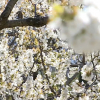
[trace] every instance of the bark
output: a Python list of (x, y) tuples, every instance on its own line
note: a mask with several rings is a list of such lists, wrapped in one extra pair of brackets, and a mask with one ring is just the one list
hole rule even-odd
[(28, 26), (39, 27), (43, 26), (47, 24), (49, 20), (49, 17), (47, 16), (43, 17), (37, 17), (24, 19), (14, 20), (8, 20), (7, 22), (3, 28), (12, 28), (18, 26), (22, 27), (23, 26)]

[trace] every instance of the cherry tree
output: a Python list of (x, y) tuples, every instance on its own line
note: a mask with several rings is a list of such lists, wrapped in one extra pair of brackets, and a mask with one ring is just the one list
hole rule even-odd
[(99, 66), (100, 60), (100, 51), (99, 53), (100, 45), (99, 47), (100, 41), (100, 31), (99, 27), (100, 23), (100, 13), (99, 0), (57, 0), (4, 0), (0, 2), (0, 11), (1, 15), (0, 16), (0, 99), (3, 100), (84, 100), (99, 99), (100, 97), (99, 90), (100, 92), (100, 64)]

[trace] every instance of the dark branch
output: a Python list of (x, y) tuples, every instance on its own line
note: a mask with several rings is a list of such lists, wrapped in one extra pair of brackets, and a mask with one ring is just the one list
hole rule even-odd
[(69, 66), (74, 67), (78, 67), (78, 64), (72, 64)]
[(7, 5), (5, 9), (2, 13), (0, 17), (0, 30), (3, 29), (3, 28), (6, 23), (11, 12), (14, 6), (18, 0), (10, 0)]
[(70, 71), (68, 67), (66, 73), (67, 81), (69, 78), (69, 73)]
[(66, 85), (68, 85), (78, 76), (79, 72), (76, 72), (73, 76), (66, 81)]
[(30, 18), (24, 19), (15, 20), (11, 20), (7, 21), (7, 22), (3, 28), (10, 28), (18, 26), (22, 27), (23, 26), (30, 26), (39, 27), (43, 26), (47, 24), (49, 20), (49, 17), (48, 16), (42, 17), (41, 16), (39, 17)]
[(10, 0), (7, 5), (5, 9), (2, 13), (0, 17), (0, 30), (4, 29), (5, 28), (12, 28), (18, 26), (22, 27), (23, 26), (30, 26), (39, 27), (43, 26), (47, 24), (49, 20), (49, 17), (48, 16), (42, 17), (44, 16), (36, 16), (33, 18), (22, 19), (14, 20), (8, 20), (8, 18), (14, 6), (18, 0)]
[(7, 18), (7, 20), (14, 6), (18, 0), (10, 0), (7, 5), (4, 11), (2, 12), (1, 17), (3, 18)]

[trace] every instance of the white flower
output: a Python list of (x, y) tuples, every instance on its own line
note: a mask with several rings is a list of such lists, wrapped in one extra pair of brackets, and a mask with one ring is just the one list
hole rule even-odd
[(38, 74), (36, 79), (38, 82), (42, 82), (42, 76), (39, 74)]
[(100, 9), (100, 5), (98, 4), (100, 4), (100, 0), (83, 0), (83, 3), (88, 6), (93, 6)]
[(100, 65), (96, 65), (96, 67), (95, 67), (98, 72), (100, 72)]
[(69, 0), (68, 2), (70, 6), (74, 6), (73, 5), (77, 6), (81, 5), (83, 0)]
[(90, 100), (89, 96), (85, 96), (83, 97), (79, 97), (79, 100)]
[(61, 92), (61, 96), (63, 99), (64, 100), (65, 100), (65, 97), (67, 100), (67, 96), (68, 88), (66, 86)]
[(92, 74), (93, 66), (91, 63), (86, 64), (88, 65), (84, 65), (81, 71), (82, 75), (82, 79), (89, 81), (91, 81), (93, 77), (93, 72)]
[(5, 0), (0, 0), (0, 8), (2, 8), (5, 4)]
[(83, 92), (84, 90), (85, 89), (77, 84), (79, 82), (73, 82), (72, 85), (72, 92), (77, 93)]

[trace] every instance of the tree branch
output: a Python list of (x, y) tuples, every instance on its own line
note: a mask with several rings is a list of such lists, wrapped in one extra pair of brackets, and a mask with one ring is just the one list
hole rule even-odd
[(18, 26), (22, 26), (20, 27), (25, 26), (30, 26), (39, 27), (43, 26), (47, 24), (49, 20), (49, 17), (47, 16), (43, 17), (39, 16), (40, 17), (29, 18), (25, 19), (13, 20), (8, 20), (4, 27), (2, 28), (10, 28)]
[(7, 18), (7, 20), (14, 6), (18, 0), (10, 0), (7, 5), (4, 11), (2, 12), (1, 17), (3, 18)]
[(68, 85), (78, 76), (79, 72), (76, 72), (73, 76), (66, 81), (66, 85)]
[(3, 29), (3, 28), (5, 25), (12, 10), (14, 6), (18, 0), (10, 0), (5, 8), (5, 9), (2, 13), (0, 17), (0, 30)]

